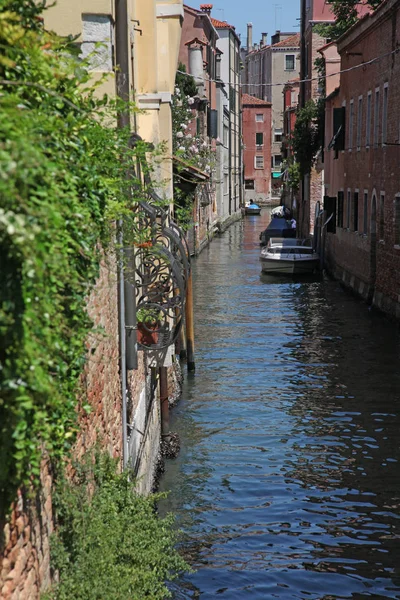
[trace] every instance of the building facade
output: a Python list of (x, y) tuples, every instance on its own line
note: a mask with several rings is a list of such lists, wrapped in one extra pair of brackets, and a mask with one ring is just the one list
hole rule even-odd
[[(281, 150), (283, 138), (283, 126), (282, 93), (283, 88), (288, 81), (298, 77), (300, 66), (299, 56), (300, 44), (300, 35), (292, 32), (282, 32), (278, 31), (271, 37), (271, 44), (267, 45), (267, 34), (264, 33), (259, 45), (252, 46), (245, 59), (245, 72), (243, 84), (243, 91), (251, 95), (270, 102), (272, 107), (271, 120), (271, 198), (276, 200), (280, 198), (282, 187), (282, 154)], [(251, 38), (250, 32), (247, 39)]]
[(282, 178), (282, 203), (287, 207), (291, 209), (294, 216), (297, 217), (297, 207), (298, 185), (297, 178), (293, 180), (294, 175), (292, 171), (294, 163), (294, 157), (292, 139), (296, 121), (296, 113), (298, 109), (300, 83), (298, 78), (287, 82), (283, 89), (283, 129), (282, 152), (284, 164), (284, 168)]
[(399, 123), (400, 111), (397, 99), (400, 88), (400, 64), (397, 46), (400, 35), (400, 0), (385, 0), (375, 12), (364, 17), (338, 40), (337, 47), (341, 62), (340, 86), (331, 92), (327, 99), (326, 114), (326, 139), (325, 208), (328, 215), (333, 215), (326, 234), (326, 261), (330, 271), (347, 286), (376, 306), (400, 318), (400, 179), (398, 171), (400, 139)]
[(242, 146), (241, 142), (242, 124), (240, 105), (240, 40), (234, 27), (223, 21), (211, 18), (212, 22), (218, 33), (217, 46), (220, 52), (219, 59), (220, 67), (217, 74), (219, 81), (217, 88), (218, 118), (217, 169), (219, 168), (219, 178), (224, 184), (217, 187), (217, 201), (220, 229), (225, 229), (228, 224), (240, 217), (244, 194), (243, 186), (242, 159)]
[[(315, 102), (324, 98), (325, 94), (324, 86), (319, 79), (318, 60), (321, 56), (319, 51), (329, 41), (318, 33), (318, 25), (334, 24), (335, 18), (331, 4), (323, 0), (301, 0), (301, 37), (300, 60), (300, 75), (301, 83), (300, 88), (299, 107), (303, 109), (307, 102), (311, 100)], [(302, 178), (299, 198), (297, 226), (301, 236), (306, 237), (314, 232), (315, 211), (318, 202), (322, 203), (324, 192), (324, 155), (320, 153), (309, 173)], [(369, 10), (366, 1), (362, 0), (357, 6), (357, 14), (361, 17)]]
[(271, 154), (271, 103), (244, 93), (242, 99), (243, 121), (244, 165), (245, 197), (246, 202), (253, 201), (260, 204), (264, 203), (270, 198), (271, 176), (270, 168)]

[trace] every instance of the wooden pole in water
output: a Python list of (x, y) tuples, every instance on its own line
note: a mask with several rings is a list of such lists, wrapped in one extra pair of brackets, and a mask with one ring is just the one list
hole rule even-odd
[(186, 344), (185, 323), (182, 323), (181, 329), (179, 333), (179, 356), (180, 360), (184, 361), (187, 357)]
[(193, 294), (192, 275), (191, 271), (188, 276), (186, 296), (186, 338), (187, 366), (189, 371), (195, 371), (194, 341), (194, 329), (193, 306)]

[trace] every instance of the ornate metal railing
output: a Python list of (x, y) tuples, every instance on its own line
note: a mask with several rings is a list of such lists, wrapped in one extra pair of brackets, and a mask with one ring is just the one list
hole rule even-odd
[[(163, 202), (154, 189), (151, 180), (145, 158), (141, 158), (141, 165), (145, 187), (149, 200), (138, 202), (136, 226), (139, 236), (142, 231), (146, 240), (135, 244), (131, 271), (129, 278), (133, 275), (136, 298), (137, 335), (138, 349), (163, 350), (175, 342), (183, 323), (187, 282), (190, 270), (190, 256), (186, 239), (183, 232), (171, 217), (170, 210), (163, 207)], [(141, 139), (135, 136), (135, 142)]]

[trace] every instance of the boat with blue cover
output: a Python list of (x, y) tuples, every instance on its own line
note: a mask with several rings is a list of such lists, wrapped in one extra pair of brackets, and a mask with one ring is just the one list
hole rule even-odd
[(246, 206), (245, 207), (245, 214), (248, 215), (260, 215), (261, 209), (261, 207), (257, 204), (253, 202), (249, 202), (251, 203)]

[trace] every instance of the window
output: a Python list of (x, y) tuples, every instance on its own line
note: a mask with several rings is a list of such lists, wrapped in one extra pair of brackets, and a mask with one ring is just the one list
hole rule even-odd
[(388, 106), (388, 83), (384, 84), (383, 97), (382, 120), (382, 144), (386, 144), (387, 140), (387, 128)]
[(400, 245), (400, 197), (396, 195), (395, 202), (395, 243), (396, 245)]
[(363, 232), (366, 236), (368, 232), (368, 192), (364, 190), (363, 214)]
[(256, 146), (263, 146), (263, 133), (258, 133), (257, 131), (256, 136)]
[(245, 180), (245, 189), (248, 190), (253, 190), (255, 189), (254, 184), (254, 180)]
[(278, 143), (282, 141), (282, 136), (283, 134), (282, 129), (275, 129), (274, 134), (274, 142), (278, 142)]
[(354, 231), (358, 231), (358, 205), (359, 195), (357, 190), (354, 194), (353, 214), (353, 229)]
[(263, 169), (264, 167), (264, 157), (262, 156), (255, 156), (255, 169)]
[(343, 151), (345, 148), (345, 117), (346, 109), (344, 106), (339, 108), (334, 108), (333, 113), (333, 131), (334, 135), (331, 142), (327, 148), (333, 147), (335, 151), (336, 155), (336, 159), (338, 151)]
[(293, 54), (289, 54), (285, 55), (285, 70), (290, 71), (296, 70), (295, 69), (295, 55)]
[(374, 145), (378, 145), (379, 139), (379, 113), (380, 105), (379, 107), (380, 101), (380, 92), (379, 88), (376, 88), (375, 93), (374, 119)]
[(91, 69), (96, 71), (109, 72), (113, 70), (113, 46), (112, 48), (113, 40), (112, 38), (113, 34), (111, 19), (108, 15), (90, 14), (84, 14), (82, 17), (82, 31), (81, 58), (85, 59), (89, 57), (89, 64)]
[(363, 103), (363, 99), (361, 95), (358, 100), (358, 105), (357, 126), (357, 148), (359, 151), (361, 146), (362, 126), (362, 117)]
[(380, 197), (379, 220), (379, 239), (382, 240), (384, 239), (384, 208), (385, 194), (381, 192)]
[(260, 113), (258, 114), (256, 114), (255, 117), (256, 122), (264, 122), (264, 114)]
[(347, 195), (347, 221), (346, 225), (349, 230), (350, 228), (351, 210), (351, 192), (352, 191), (348, 190)]
[(367, 105), (366, 126), (366, 146), (368, 147), (370, 146), (371, 138), (371, 130), (372, 100), (372, 95), (371, 91), (368, 92), (367, 101)]
[(348, 149), (351, 150), (353, 146), (353, 136), (354, 116), (354, 102), (352, 99), (350, 102), (350, 113), (349, 120), (348, 141)]
[(281, 154), (277, 155), (273, 155), (271, 159), (271, 162), (272, 168), (278, 168), (281, 166), (282, 162), (282, 158)]
[(339, 190), (338, 194), (338, 198), (337, 219), (337, 226), (343, 228), (343, 222), (344, 202), (344, 192)]

